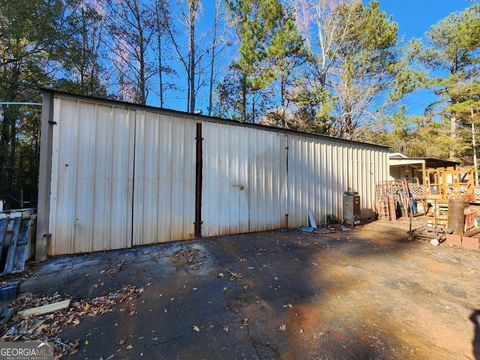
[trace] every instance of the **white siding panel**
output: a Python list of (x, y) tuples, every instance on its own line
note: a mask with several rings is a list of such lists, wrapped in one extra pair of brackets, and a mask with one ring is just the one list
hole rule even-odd
[(195, 132), (196, 124), (193, 120), (180, 117), (174, 117), (157, 113), (137, 110), (135, 152), (135, 174), (133, 220), (133, 245), (139, 245), (194, 238), (195, 202)]
[(52, 238), (49, 254), (55, 255), (96, 251), (129, 247), (131, 238), (131, 202), (132, 196), (134, 111), (119, 107), (100, 105), (90, 102), (55, 98), (54, 120), (56, 124), (53, 133), (52, 159), (51, 207), (50, 226)]
[(288, 201), (289, 227), (307, 226), (307, 212), (311, 211), (318, 223), (325, 223), (328, 215), (333, 215), (342, 220), (343, 215), (343, 193), (348, 190), (357, 191), (361, 197), (362, 216), (366, 218), (374, 216), (375, 206), (374, 184), (386, 178), (386, 167), (385, 162), (388, 155), (387, 149), (383, 150), (360, 144), (348, 144), (328, 139), (318, 139), (297, 135), (288, 135)]
[(210, 236), (269, 230), (287, 226), (294, 227), (307, 225), (307, 212), (312, 211), (318, 223), (325, 223), (329, 214), (341, 219), (343, 215), (343, 191), (358, 191), (361, 197), (362, 217), (371, 217), (375, 210), (375, 183), (388, 179), (388, 149), (363, 144), (234, 125), (131, 106), (84, 99), (56, 94), (54, 102), (54, 121), (52, 145), (52, 163), (49, 230), (52, 235), (48, 255), (54, 255), (105, 250), (176, 240), (192, 239), (194, 235), (195, 205), (196, 123), (202, 123), (203, 132), (202, 236)]
[(202, 236), (212, 236), (275, 229), (285, 225), (286, 205), (285, 201), (286, 181), (286, 162), (285, 136), (279, 133), (207, 122), (203, 122), (203, 175), (202, 198)]

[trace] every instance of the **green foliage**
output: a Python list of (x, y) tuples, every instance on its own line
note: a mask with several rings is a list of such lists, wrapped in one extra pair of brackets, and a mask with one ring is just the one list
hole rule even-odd
[(306, 4), (297, 20), (302, 26), (307, 38), (307, 66), (304, 67), (293, 88), (290, 96), (301, 114), (311, 114), (313, 123), (321, 122), (329, 125), (320, 127), (323, 130), (327, 129), (331, 134), (349, 138), (361, 136), (360, 127), (367, 125), (385, 108), (378, 105), (387, 95), (387, 91), (392, 85), (395, 74), (400, 71), (397, 36), (398, 25), (381, 10), (378, 1), (373, 1), (365, 5), (359, 1), (319, 2), (305, 0)]
[(449, 157), (461, 157), (465, 150), (466, 139), (455, 139), (463, 134), (460, 128), (461, 122), (468, 121), (471, 111), (479, 108), (480, 88), (479, 82), (480, 66), (480, 5), (477, 4), (459, 13), (453, 13), (432, 27), (426, 35), (426, 44), (419, 47), (419, 59), (430, 73), (425, 82), (426, 87), (431, 88), (439, 98), (427, 108), (427, 111), (433, 115), (437, 115), (450, 120), (450, 138), (451, 147)]
[[(241, 74), (240, 78), (242, 98), (241, 104), (242, 120), (247, 121), (247, 93), (251, 92), (253, 98), (256, 91), (263, 90), (274, 81), (278, 75), (285, 77), (291, 70), (294, 61), (293, 57), (301, 52), (302, 45), (301, 38), (296, 31), (293, 17), (287, 13), (278, 0), (227, 0), (227, 9), (234, 25), (240, 42), (238, 59), (232, 63), (232, 67)], [(251, 121), (256, 121), (253, 116)]]
[[(0, 100), (5, 101), (40, 101), (37, 87), (51, 84), (51, 60), (58, 58), (57, 50), (61, 38), (59, 29), (64, 7), (61, 0), (24, 0), (18, 1), (0, 0)], [(4, 106), (0, 111), (0, 188), (0, 197), (11, 201), (19, 198), (19, 190), (24, 190), (27, 197), (36, 198), (38, 163), (39, 109), (30, 107)]]

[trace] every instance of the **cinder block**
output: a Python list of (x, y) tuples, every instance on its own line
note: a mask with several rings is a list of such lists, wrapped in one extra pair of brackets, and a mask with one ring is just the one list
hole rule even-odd
[(480, 250), (480, 240), (479, 238), (469, 237), (463, 237), (462, 240), (462, 247), (467, 249), (476, 250)]
[(462, 236), (460, 235), (447, 234), (446, 239), (446, 244), (451, 245), (457, 246), (461, 246), (462, 244)]

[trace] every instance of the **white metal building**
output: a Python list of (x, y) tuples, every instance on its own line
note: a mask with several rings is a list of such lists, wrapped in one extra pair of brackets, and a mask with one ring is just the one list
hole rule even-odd
[(256, 125), (115, 101), (79, 96), (45, 89), (43, 93), (42, 128), (37, 240), (37, 259), (43, 259), (48, 255), (69, 254), (123, 248), (138, 245), (219, 235), (268, 230), (284, 227), (298, 227), (307, 224), (307, 212), (311, 211), (320, 224), (330, 214), (342, 219), (342, 197), (345, 190), (357, 191), (361, 197), (362, 217), (372, 217), (375, 211), (374, 183), (388, 179), (388, 147)]

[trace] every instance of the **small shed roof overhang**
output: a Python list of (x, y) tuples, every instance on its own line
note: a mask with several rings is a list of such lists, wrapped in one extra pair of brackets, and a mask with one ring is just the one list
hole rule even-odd
[(389, 155), (389, 162), (390, 166), (409, 166), (427, 168), (455, 167), (461, 163), (451, 160), (442, 159), (431, 157), (407, 157), (400, 153), (393, 153)]

